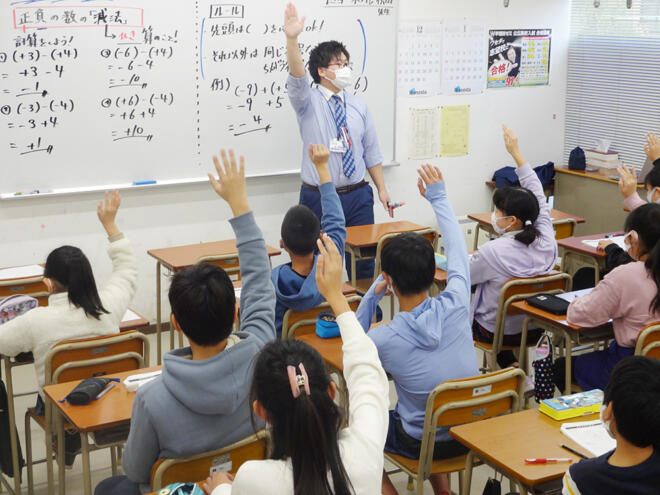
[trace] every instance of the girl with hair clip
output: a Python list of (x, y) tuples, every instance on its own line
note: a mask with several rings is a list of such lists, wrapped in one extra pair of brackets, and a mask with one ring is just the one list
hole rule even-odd
[[(522, 187), (503, 187), (496, 190), (493, 197), (495, 208), (492, 214), (493, 229), (502, 236), (483, 245), (470, 259), (470, 279), (476, 290), (471, 306), (473, 337), (476, 341), (492, 343), (496, 320), (499, 294), (504, 283), (512, 277), (531, 277), (545, 274), (552, 270), (557, 260), (557, 246), (554, 229), (550, 216), (550, 208), (546, 201), (542, 185), (532, 168), (524, 159), (519, 149), (518, 139), (511, 130), (503, 126), (505, 147), (517, 163), (516, 172)], [(504, 332), (503, 345), (519, 346), (524, 315), (507, 316)], [(496, 358), (501, 369), (516, 364), (516, 359), (512, 351), (501, 351)], [(541, 336), (541, 330), (531, 330), (527, 340), (532, 343)]]
[[(615, 339), (606, 350), (593, 352), (573, 357), (572, 366), (572, 377), (585, 391), (596, 388), (605, 389), (612, 370), (617, 363), (625, 357), (633, 355), (639, 332), (649, 323), (660, 320), (660, 204), (651, 203), (639, 207), (630, 213), (625, 224), (625, 243), (629, 248), (628, 252), (634, 261), (616, 268), (606, 275), (591, 293), (572, 301), (568, 308), (567, 319), (569, 323), (583, 327), (596, 327), (612, 321)], [(561, 358), (555, 362), (555, 382), (561, 390), (565, 381), (564, 368), (565, 360)]]
[(238, 495), (264, 493), (271, 495), (340, 495), (380, 493), (383, 468), (383, 450), (388, 427), (389, 388), (386, 375), (381, 366), (375, 346), (363, 330), (342, 293), (342, 257), (331, 239), (325, 233), (318, 242), (320, 254), (317, 263), (316, 280), (320, 292), (330, 304), (336, 316), (343, 342), (343, 364), (349, 395), (349, 427), (340, 430), (342, 419), (340, 411), (334, 400), (336, 389), (318, 352), (304, 343), (294, 340), (276, 341), (266, 346), (257, 358), (252, 382), (253, 411), (270, 426), (273, 448), (270, 460), (250, 461), (242, 465), (233, 479), (228, 473), (214, 473), (202, 486), (207, 495)]
[[(47, 306), (36, 308), (0, 326), (0, 354), (11, 356), (24, 352), (32, 352), (39, 386), (43, 387), (45, 379), (45, 358), (49, 350), (61, 341), (106, 335), (119, 332), (119, 325), (136, 290), (137, 270), (136, 261), (130, 243), (119, 230), (115, 222), (116, 213), (120, 205), (120, 195), (114, 191), (99, 202), (97, 209), (98, 217), (108, 236), (109, 243), (108, 251), (113, 267), (112, 275), (107, 283), (98, 291), (90, 263), (84, 253), (77, 247), (63, 246), (54, 250), (48, 255), (44, 270), (44, 281), (50, 294)], [(40, 395), (37, 405), (37, 411), (44, 410)]]

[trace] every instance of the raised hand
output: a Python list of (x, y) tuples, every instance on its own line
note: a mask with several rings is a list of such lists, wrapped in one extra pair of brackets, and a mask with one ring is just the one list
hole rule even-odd
[(419, 190), (419, 194), (421, 194), (422, 198), (426, 198), (426, 186), (440, 182), (444, 180), (442, 177), (442, 173), (439, 168), (426, 163), (416, 170), (419, 175), (419, 179), (417, 179), (417, 187)]
[(505, 146), (507, 150), (515, 160), (519, 167), (523, 166), (525, 162), (520, 151), (518, 143), (518, 139), (514, 132), (510, 129), (504, 125), (502, 127), (503, 131), (503, 135)]
[(624, 199), (628, 197), (636, 192), (637, 184), (637, 177), (636, 170), (631, 167), (630, 169), (621, 163), (617, 168), (617, 170), (620, 176), (619, 183), (619, 188), (622, 195)]
[(323, 234), (317, 242), (320, 254), (317, 259), (316, 276), (316, 280), (318, 289), (331, 306), (336, 316), (350, 310), (347, 302), (342, 292), (343, 257), (339, 252), (335, 244), (327, 234)]
[(644, 146), (644, 150), (651, 163), (658, 159), (660, 159), (660, 139), (655, 133), (649, 132), (646, 136), (646, 145)]
[(293, 3), (289, 3), (285, 9), (284, 20), (284, 30), (286, 37), (290, 39), (294, 39), (298, 37), (304, 28), (304, 24), (306, 17), (299, 18), (297, 10)]
[(218, 176), (217, 180), (212, 174), (208, 174), (211, 185), (218, 195), (224, 199), (232, 209), (234, 216), (239, 216), (250, 211), (249, 203), (247, 199), (246, 184), (244, 168), (244, 156), (239, 156), (240, 166), (237, 165), (234, 151), (230, 149), (228, 153), (223, 148), (220, 152), (222, 163), (222, 167), (217, 156), (213, 156), (213, 162)]
[(116, 215), (121, 203), (121, 198), (117, 190), (110, 193), (106, 192), (103, 200), (99, 201), (97, 208), (97, 215), (107, 233), (108, 236), (112, 236), (117, 234), (120, 232), (115, 223)]

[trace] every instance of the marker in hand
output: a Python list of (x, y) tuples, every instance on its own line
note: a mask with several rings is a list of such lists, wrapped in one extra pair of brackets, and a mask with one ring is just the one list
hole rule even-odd
[(388, 202), (388, 208), (390, 216), (393, 217), (394, 209), (404, 206), (406, 204), (403, 202)]
[(526, 458), (525, 461), (526, 464), (540, 464), (557, 463), (564, 462), (571, 463), (574, 461), (570, 458)]

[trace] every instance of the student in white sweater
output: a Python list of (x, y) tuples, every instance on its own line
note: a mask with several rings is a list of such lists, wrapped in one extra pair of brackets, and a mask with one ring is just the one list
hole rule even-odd
[(341, 414), (333, 399), (337, 390), (330, 378), (320, 355), (308, 345), (296, 340), (277, 341), (266, 346), (259, 355), (255, 368), (252, 388), (254, 412), (270, 424), (274, 447), (270, 460), (245, 462), (233, 478), (227, 473), (215, 473), (202, 486), (208, 495), (235, 495), (267, 493), (271, 495), (324, 495), (377, 494), (381, 492), (384, 445), (388, 427), (388, 382), (372, 340), (367, 337), (341, 291), (342, 257), (331, 239), (325, 233), (319, 247), (316, 276), (318, 289), (330, 304), (337, 318), (343, 341), (343, 370), (349, 393), (349, 426), (340, 431)]
[(50, 293), (47, 306), (36, 308), (0, 326), (0, 354), (12, 356), (25, 352), (33, 353), (40, 393), (45, 381), (45, 359), (49, 350), (61, 341), (107, 335), (119, 332), (119, 325), (136, 290), (137, 269), (136, 262), (130, 243), (119, 230), (114, 220), (120, 204), (120, 195), (115, 191), (99, 202), (97, 210), (98, 217), (108, 236), (109, 242), (108, 253), (112, 261), (113, 271), (109, 281), (98, 292), (89, 260), (78, 247), (63, 246), (52, 251), (47, 259), (44, 271), (44, 281)]

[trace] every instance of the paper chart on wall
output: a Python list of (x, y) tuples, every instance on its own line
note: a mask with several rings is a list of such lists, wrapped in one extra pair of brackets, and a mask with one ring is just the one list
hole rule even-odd
[(469, 125), (470, 105), (455, 105), (451, 106), (441, 106), (441, 122), (440, 157), (455, 157), (468, 155), (469, 149)]
[(438, 107), (427, 107), (423, 108), (409, 108), (408, 135), (408, 155), (409, 159), (425, 159), (437, 157), (439, 152), (440, 124), (440, 115)]
[(442, 22), (438, 21), (431, 21), (427, 22), (402, 22), (399, 27), (398, 34), (398, 49), (397, 78), (398, 96), (433, 96), (439, 94), (440, 88)]
[(522, 30), (490, 30), (489, 35), (488, 74), (487, 88), (526, 86), (549, 85), (551, 36), (551, 29), (524, 29)]
[(483, 68), (487, 61), (486, 27), (482, 24), (463, 21), (445, 21), (442, 30), (442, 63), (441, 86), (443, 94), (476, 94), (485, 91), (486, 77)]

